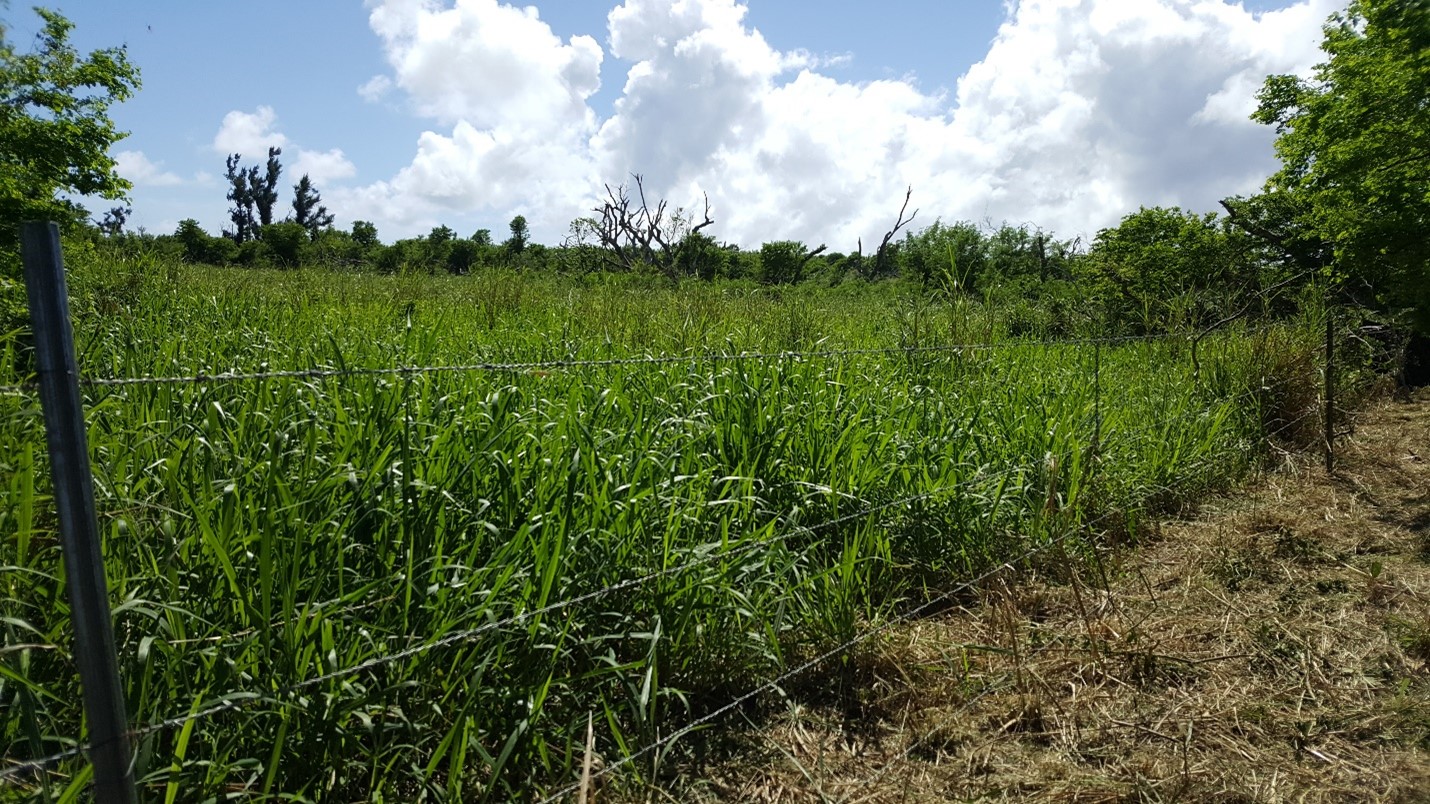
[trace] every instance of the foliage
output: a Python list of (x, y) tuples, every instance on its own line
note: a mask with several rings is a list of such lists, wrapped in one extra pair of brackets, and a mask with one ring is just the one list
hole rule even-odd
[(509, 256), (519, 257), (525, 249), (530, 240), (530, 233), (526, 218), (521, 215), (516, 215), (509, 223), (510, 236), (504, 246)]
[(981, 276), (987, 261), (988, 245), (979, 229), (969, 222), (959, 222), (948, 226), (937, 219), (932, 225), (916, 233), (906, 234), (901, 250), (906, 274), (918, 279), (925, 289), (941, 289), (951, 292), (970, 292), (974, 291), (973, 280)]
[(182, 246), (182, 258), (187, 262), (194, 264), (226, 265), (236, 260), (239, 247), (231, 239), (223, 237), (217, 238), (210, 236), (195, 219), (186, 219), (180, 222), (174, 236)]
[(691, 277), (706, 281), (712, 280), (723, 273), (728, 259), (728, 252), (711, 237), (699, 231), (692, 231), (687, 234), (677, 248), (676, 253), (674, 271), (678, 278)]
[(318, 233), (317, 237), (301, 249), (300, 265), (312, 265), (333, 268), (348, 268), (360, 266), (366, 261), (369, 249), (358, 243), (350, 233), (334, 229), (327, 229)]
[(237, 245), (237, 254), (235, 258), (235, 264), (250, 267), (264, 267), (269, 265), (270, 248), (255, 235), (255, 239), (249, 239)]
[[(596, 221), (589, 217), (582, 217), (573, 220), (569, 225), (567, 234), (558, 250), (558, 259), (561, 269), (568, 273), (584, 275), (602, 270), (606, 265), (605, 256), (601, 247)], [(479, 230), (479, 235), (487, 230)]]
[(109, 116), (110, 105), (128, 99), (140, 86), (139, 70), (129, 63), (125, 47), (99, 49), (82, 58), (68, 41), (74, 25), (55, 11), (35, 9), (44, 24), (33, 52), (18, 53), (6, 37), (7, 31), (0, 23), (0, 253), (14, 250), (18, 244), (17, 224), (29, 220), (52, 220), (71, 230), (81, 225), (88, 217), (84, 208), (70, 196), (95, 196), (112, 200), (123, 199), (132, 184), (114, 172), (115, 163), (108, 150), (127, 134), (117, 130)]
[(760, 261), (759, 278), (763, 284), (792, 284), (800, 282), (804, 277), (804, 271), (811, 258), (824, 251), (823, 245), (811, 253), (801, 241), (776, 241), (764, 243), (761, 247), (759, 254)]
[(1322, 49), (1328, 56), (1309, 81), (1286, 75), (1269, 76), (1260, 92), (1256, 121), (1277, 126), (1276, 150), (1283, 166), (1268, 182), (1268, 191), (1286, 194), (1298, 208), (1296, 218), (1334, 249), (1334, 277), (1356, 293), (1364, 289), (1384, 309), (1409, 312), (1423, 330), (1430, 332), (1430, 242), (1424, 235), (1430, 228), (1430, 55), (1430, 3), (1424, 0), (1353, 0), (1345, 11), (1332, 16), (1325, 28)]
[(1215, 214), (1198, 215), (1175, 208), (1144, 208), (1123, 218), (1118, 226), (1100, 231), (1079, 269), (1087, 285), (1104, 306), (1108, 325), (1116, 328), (1131, 327), (1135, 332), (1148, 333), (1203, 325), (1224, 314), (1256, 278), (1246, 276), (1243, 245)]
[(292, 220), (308, 231), (310, 239), (316, 240), (319, 233), (332, 227), (334, 217), (321, 202), (321, 195), (313, 185), (308, 174), (304, 174), (293, 188), (294, 194), (292, 205), (293, 211)]
[(361, 248), (365, 250), (381, 245), (376, 227), (373, 223), (361, 220), (355, 220), (352, 226), (351, 235), (354, 242)]
[(1278, 282), (1300, 277), (1310, 278), (1321, 273), (1332, 264), (1334, 254), (1332, 245), (1318, 234), (1310, 219), (1309, 197), (1304, 193), (1273, 189), (1248, 197), (1225, 198), (1221, 203), (1228, 213), (1228, 221), (1253, 239), (1249, 246), (1254, 250), (1257, 263)]
[[(135, 759), (146, 790), (172, 785), (177, 800), (247, 798), (329, 800), (534, 800), (578, 776), (592, 711), (594, 752), (611, 763), (723, 701), (839, 644), (1080, 523), (1226, 483), (1251, 467), (1260, 412), (1246, 402), (1263, 381), (1257, 340), (1231, 332), (1203, 350), (1201, 382), (1180, 343), (1141, 343), (1102, 349), (1099, 397), (1088, 349), (1006, 341), (994, 333), (988, 351), (570, 367), (549, 371), (478, 371), (87, 387), (99, 520), (105, 536), (125, 694), (138, 723), (153, 723), (237, 693), (243, 708), (152, 736)], [(600, 282), (494, 269), (463, 277), (219, 269), (137, 262), (123, 279), (123, 313), (95, 314), (81, 291), (75, 332), (95, 376), (127, 377), (328, 367), (335, 369), (770, 351), (797, 344), (871, 350), (952, 343), (943, 307), (892, 284), (843, 288), (710, 286), (604, 274)], [(10, 634), (4, 672), (26, 705), (0, 707), (0, 748), (12, 762), (63, 749), (84, 728), (61, 585), (60, 549), (41, 503), (51, 494), (37, 406), (3, 396), (0, 420), (0, 566), (10, 567), (0, 613)], [(42, 800), (82, 772), (83, 756), (14, 782), (13, 794)], [(827, 674), (814, 672), (755, 703), (828, 699)], [(79, 289), (114, 281), (114, 259), (77, 255), (72, 264)], [(1315, 341), (1291, 331), (1279, 351), (1310, 360)], [(664, 756), (683, 762), (695, 748), (678, 740)], [(1061, 466), (1053, 506), (1046, 466)], [(22, 380), (1, 363), (0, 385)]]
[(405, 263), (406, 253), (412, 241), (402, 240), (389, 245), (379, 245), (371, 250), (371, 264), (380, 274), (393, 274), (401, 271)]
[(985, 286), (1010, 284), (1020, 285), (1070, 279), (1073, 273), (1073, 265), (1079, 257), (1079, 241), (1061, 241), (1040, 229), (1004, 223), (988, 237), (987, 264), (980, 281)]
[(306, 245), (310, 242), (309, 230), (299, 223), (291, 221), (285, 221), (262, 226), (260, 230), (261, 239), (267, 247), (272, 258), (284, 267), (296, 267), (302, 263)]
[(465, 240), (459, 239), (451, 242), (446, 262), (447, 271), (454, 274), (468, 274), (476, 264), (482, 251), (482, 246), (469, 239)]

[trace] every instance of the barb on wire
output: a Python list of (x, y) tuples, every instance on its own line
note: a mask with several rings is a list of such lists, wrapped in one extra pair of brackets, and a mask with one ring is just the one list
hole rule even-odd
[[(472, 640), (478, 636), (645, 584), (660, 578), (685, 572), (719, 560), (736, 560), (776, 542), (781, 542), (798, 535), (810, 535), (884, 511), (935, 497), (955, 490), (970, 483), (973, 478), (908, 496), (809, 526), (798, 526), (771, 540), (754, 541), (731, 552), (713, 551), (701, 558), (623, 581), (539, 608), (448, 635), (438, 639), (294, 683), (266, 693), (250, 691), (224, 693), (218, 703), (130, 730), (126, 736), (135, 739), (261, 702), (280, 699), (299, 691), (331, 681), (397, 662), (446, 646)], [(88, 743), (44, 757), (0, 768), (0, 780), (14, 778), (24, 773), (38, 771), (91, 750), (96, 745)]]

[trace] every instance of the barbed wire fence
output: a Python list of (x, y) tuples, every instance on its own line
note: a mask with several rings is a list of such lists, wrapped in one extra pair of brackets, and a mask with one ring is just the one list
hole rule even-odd
[[(41, 360), (38, 379), (0, 386), (0, 395), (39, 395), (48, 417), (58, 386), (67, 386), (73, 409), (68, 423), (45, 421), (51, 443), (61, 527), (64, 532), (88, 519), (92, 533), (65, 540), (92, 541), (88, 582), (77, 568), (85, 566), (83, 557), (66, 556), (70, 594), (89, 585), (91, 614), (88, 624), (75, 623), (80, 665), (108, 662), (113, 669), (109, 679), (91, 683), (90, 676), (104, 674), (103, 666), (83, 671), (87, 710), (93, 695), (110, 714), (109, 728), (89, 714), (90, 739), (49, 755), (0, 767), (0, 783), (21, 783), (38, 772), (86, 755), (95, 767), (95, 797), (102, 801), (135, 801), (130, 742), (224, 713), (280, 701), (319, 686), (451, 646), (473, 642), (491, 634), (719, 561), (733, 561), (777, 542), (820, 533), (854, 523), (877, 521), (880, 516), (967, 489), (974, 478), (873, 505), (814, 524), (789, 527), (767, 540), (754, 540), (729, 552), (714, 551), (692, 561), (667, 566), (558, 601), (424, 641), (410, 647), (269, 690), (231, 690), (190, 711), (132, 727), (124, 721), (111, 632), (87, 638), (80, 631), (108, 625), (109, 613), (98, 543), (91, 488), (86, 512), (66, 509), (58, 488), (90, 484), (78, 389), (158, 385), (209, 385), (274, 380), (311, 380), (362, 377), (549, 371), (668, 365), (785, 361), (969, 353), (1012, 348), (1045, 347), (1091, 348), (1093, 361), (1094, 409), (1082, 423), (1091, 430), (1092, 450), (1106, 450), (1123, 438), (1151, 440), (1176, 431), (1181, 424), (1209, 414), (1197, 408), (1162, 420), (1159, 427), (1137, 434), (1104, 428), (1101, 380), (1103, 348), (1138, 342), (1182, 340), (1184, 336), (1163, 334), (1062, 340), (1037, 340), (893, 348), (663, 355), (602, 359), (566, 359), (523, 362), (481, 362), (457, 365), (332, 368), (131, 377), (87, 377), (79, 374), (70, 339), (67, 356)], [(900, 626), (941, 610), (952, 600), (1092, 532), (1124, 512), (1110, 511), (1095, 519), (1071, 524), (1053, 537), (949, 587), (897, 615), (871, 625), (838, 644), (767, 679), (658, 738), (545, 795), (540, 804), (562, 800), (740, 709), (744, 705)], [(66, 303), (56, 236), (53, 253), (46, 251), (34, 261), (54, 273), (27, 279), (33, 297), (50, 291), (53, 303)], [(60, 318), (35, 316), (37, 342), (69, 332), (68, 311)], [(1330, 399), (1321, 411), (1308, 410), (1265, 436), (1270, 441), (1317, 415), (1329, 418)], [(877, 773), (874, 781), (914, 754), (920, 741), (912, 742)], [(1255, 389), (1218, 403), (1223, 406), (1254, 402), (1259, 391)], [(1334, 367), (1327, 337), (1326, 389), (1333, 388)], [(67, 445), (69, 460), (53, 456), (56, 441)], [(995, 688), (989, 686), (954, 711), (962, 711)], [(356, 612), (376, 604), (367, 601), (349, 608)], [(1165, 485), (1160, 490), (1173, 495), (1178, 490)], [(1333, 449), (1333, 438), (1326, 438), (1327, 453)]]
[[(795, 361), (852, 357), (903, 356), (970, 353), (1005, 350), (1012, 348), (1104, 346), (1130, 343), (1175, 340), (1183, 336), (1162, 334), (1099, 338), (1052, 340), (1024, 340), (993, 344), (980, 343), (880, 348), (763, 352), (715, 352), (602, 359), (561, 359), (521, 362), (483, 362), (447, 365), (418, 365), (364, 368), (318, 368), (273, 371), (198, 373), (183, 375), (126, 377), (78, 377), (79, 386), (100, 388), (151, 385), (206, 385), (260, 381), (274, 379), (332, 379), (482, 373), (508, 373), (665, 365)], [(40, 388), (38, 380), (0, 386), (0, 394), (24, 394), (36, 392)]]

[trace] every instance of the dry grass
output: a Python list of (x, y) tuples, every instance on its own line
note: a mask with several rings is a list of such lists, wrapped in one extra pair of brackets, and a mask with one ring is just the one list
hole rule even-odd
[(1053, 578), (1049, 572), (999, 581), (962, 609), (900, 628), (865, 660), (861, 715), (851, 722), (843, 709), (796, 708), (745, 733), (736, 759), (704, 768), (652, 797), (657, 800), (775, 802), (926, 802), (959, 800), (1120, 801), (1430, 801), (1430, 392), (1367, 412), (1345, 444), (1335, 478), (1308, 462), (1292, 462), (1243, 494), (1211, 502), (1188, 521), (1162, 522), (1140, 546)]

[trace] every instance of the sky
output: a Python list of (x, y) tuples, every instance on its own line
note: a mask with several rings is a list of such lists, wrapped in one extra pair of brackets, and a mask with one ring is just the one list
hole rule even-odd
[[(590, 214), (606, 190), (640, 172), (649, 195), (698, 211), (708, 196), (716, 238), (754, 248), (768, 240), (795, 239), (845, 252), (878, 239), (892, 223), (908, 186), (922, 226), (937, 220), (1025, 224), (1084, 241), (1144, 205), (1213, 211), (1222, 197), (1255, 191), (1275, 168), (1274, 131), (1249, 121), (1256, 90), (1268, 73), (1307, 73), (1320, 59), (1320, 27), (1344, 0), (826, 0), (817, 4), (777, 0), (566, 0), (514, 6), (492, 0), (252, 0), (243, 4), (141, 0), (62, 0), (56, 8), (75, 23), (74, 44), (82, 50), (125, 44), (144, 87), (111, 115), (128, 136), (112, 149), (120, 174), (134, 182), (131, 224), (164, 234), (191, 216), (214, 234), (227, 224), (224, 156), (240, 152), (245, 163), (263, 162), (268, 145), (282, 146), (284, 208), (300, 175), (309, 174), (340, 227), (370, 220), (386, 242), (448, 225), (464, 236), (486, 227), (502, 240), (513, 215), (525, 215), (538, 242), (560, 243), (573, 219)], [(27, 3), (0, 7), (12, 41), (24, 47), (39, 26)]]

